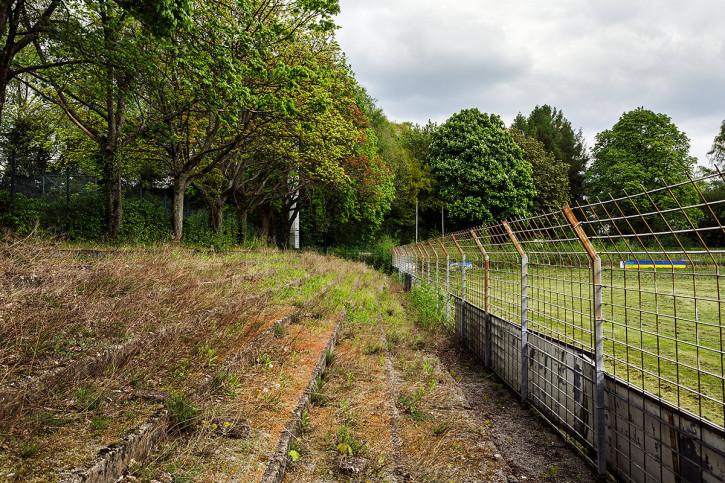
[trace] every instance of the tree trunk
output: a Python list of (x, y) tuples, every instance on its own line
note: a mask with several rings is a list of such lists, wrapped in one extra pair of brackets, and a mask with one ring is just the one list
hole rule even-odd
[(239, 231), (239, 241), (241, 245), (245, 245), (247, 241), (248, 231), (248, 213), (247, 209), (237, 206), (237, 219)]
[(122, 197), (121, 174), (121, 165), (120, 158), (113, 147), (105, 144), (102, 149), (102, 189), (106, 198), (106, 223), (108, 236), (112, 239), (116, 237), (120, 231), (122, 220)]
[(183, 233), (184, 205), (185, 191), (187, 187), (187, 174), (183, 174), (175, 177), (173, 187), (173, 217), (172, 221), (173, 233), (173, 238), (176, 240), (181, 240)]
[(222, 230), (223, 212), (224, 200), (218, 198), (210, 203), (209, 204), (209, 208), (210, 226), (213, 234), (220, 234)]
[(2, 123), (2, 115), (6, 98), (6, 92), (9, 81), (5, 80), (3, 76), (3, 80), (0, 83), (0, 126)]
[(270, 206), (264, 206), (262, 213), (262, 224), (260, 234), (262, 239), (266, 242), (269, 236), (272, 217), (274, 213), (274, 209)]

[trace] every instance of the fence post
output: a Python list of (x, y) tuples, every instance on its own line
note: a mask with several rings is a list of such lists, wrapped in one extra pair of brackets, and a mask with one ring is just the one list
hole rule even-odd
[[(433, 245), (430, 240), (428, 240), (428, 244), (435, 255), (436, 259), (435, 279), (436, 293), (439, 293), (438, 277), (439, 265), (439, 257)], [(437, 299), (440, 297), (436, 297), (436, 311), (438, 311), (439, 300)], [(429, 278), (429, 284), (430, 282), (430, 276)]]
[(486, 367), (490, 367), (490, 344), (491, 340), (490, 327), (489, 302), (489, 257), (486, 251), (482, 245), (474, 230), (470, 230), (470, 232), (478, 246), (484, 257), (485, 264), (484, 281), (484, 331), (485, 329), (484, 338), (484, 362)]
[(442, 238), (438, 238), (438, 242), (446, 256), (446, 323), (448, 323), (450, 319), (450, 258), (448, 253), (445, 247), (442, 242)]
[(420, 274), (425, 272), (424, 263), (424, 258), (423, 253), (419, 245), (417, 243), (414, 245), (417, 250), (417, 252), (416, 256), (420, 254), (420, 270), (418, 270), (418, 264), (416, 261), (416, 277)]
[(597, 463), (598, 477), (603, 481), (606, 477), (606, 436), (605, 413), (605, 381), (603, 335), (603, 310), (602, 287), (601, 259), (569, 206), (564, 206), (563, 212), (591, 259), (593, 266), (592, 278), (593, 292), (593, 306), (594, 338), (596, 383), (595, 392), (595, 435), (597, 443)]
[(528, 276), (528, 258), (508, 223), (504, 220), (503, 225), (510, 238), (521, 258), (521, 398), (523, 403), (526, 403), (528, 399), (528, 342), (527, 338), (528, 322), (527, 317), (528, 307), (527, 288)]
[(424, 281), (425, 280), (426, 272), (426, 266), (427, 252), (425, 252), (425, 247), (424, 247), (422, 242), (415, 244), (418, 249), (421, 255), (421, 277)]
[(461, 270), (462, 274), (461, 297), (462, 301), (461, 306), (461, 333), (460, 335), (463, 341), (468, 345), (467, 335), (466, 292), (466, 257), (454, 235), (450, 235), (462, 256), (462, 261)]

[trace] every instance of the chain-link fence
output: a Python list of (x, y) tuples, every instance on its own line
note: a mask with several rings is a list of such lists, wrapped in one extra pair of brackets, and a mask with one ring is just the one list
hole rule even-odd
[[(41, 228), (52, 232), (68, 234), (71, 238), (88, 239), (99, 239), (105, 231), (105, 201), (99, 189), (97, 178), (78, 174), (69, 169), (31, 176), (15, 173), (9, 168), (0, 175), (0, 211), (6, 212), (0, 218), (0, 227), (4, 222), (15, 229), (26, 230), (37, 222)], [(139, 241), (160, 241), (168, 238), (172, 224), (173, 194), (170, 186), (144, 188), (142, 184), (127, 182), (123, 184), (124, 235)], [(204, 243), (204, 239), (211, 236), (207, 208), (201, 199), (186, 196), (184, 206), (184, 229), (194, 242)], [(225, 214), (223, 229), (225, 233), (237, 230), (237, 222), (234, 210), (229, 207)]]
[(725, 200), (709, 200), (706, 191), (709, 184), (725, 182), (720, 172), (706, 177), (615, 199), (589, 199), (587, 203), (555, 212), (454, 233), (444, 237), (394, 249), (394, 266), (417, 282), (429, 284), (448, 295), (447, 312), (463, 341), (497, 374), (521, 395), (522, 400), (536, 408), (596, 465), (601, 476), (608, 472), (625, 481), (725, 481), (725, 362), (723, 312), (725, 308), (722, 254), (725, 231), (721, 222)]

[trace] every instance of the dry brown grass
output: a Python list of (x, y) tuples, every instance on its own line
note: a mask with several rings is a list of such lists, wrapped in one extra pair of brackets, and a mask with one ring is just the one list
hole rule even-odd
[[(21, 401), (21, 405), (0, 406), (0, 446), (0, 480), (54, 480), (51, 470), (69, 469), (90, 460), (100, 446), (116, 440), (162, 406), (169, 395), (190, 393), (195, 384), (280, 316), (291, 313), (295, 295), (309, 290), (309, 296), (331, 280), (333, 266), (310, 254), (296, 255), (269, 250), (264, 253), (211, 255), (167, 247), (141, 251), (113, 251), (102, 253), (67, 249), (50, 242), (17, 240), (0, 245), (0, 309), (0, 396)], [(91, 371), (71, 372), (72, 378), (61, 377), (65, 368), (74, 367), (136, 343), (129, 357)], [(301, 289), (274, 292), (274, 288), (300, 279)], [(34, 381), (43, 381), (42, 391), (31, 391)], [(224, 391), (223, 385), (217, 384), (217, 393)]]

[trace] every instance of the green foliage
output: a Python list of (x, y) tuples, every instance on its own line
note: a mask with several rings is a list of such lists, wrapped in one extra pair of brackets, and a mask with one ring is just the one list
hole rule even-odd
[[(703, 196), (707, 202), (711, 203), (709, 209), (703, 209), (703, 218), (701, 222), (701, 226), (717, 226), (725, 220), (725, 204), (719, 202), (725, 199), (725, 181), (719, 176), (707, 180), (697, 184)], [(721, 230), (709, 230), (698, 233), (708, 247), (725, 247), (725, 233)], [(716, 173), (715, 170), (703, 167), (699, 167), (698, 177)]]
[[(58, 200), (53, 203), (49, 214), (56, 222), (61, 228), (65, 223), (70, 238), (74, 240), (98, 241), (105, 231), (105, 217), (104, 198), (102, 194), (90, 191), (75, 193), (71, 195), (66, 217), (66, 211), (65, 200)], [(61, 222), (66, 219), (66, 223)]]
[[(689, 154), (689, 138), (680, 131), (667, 115), (655, 113), (641, 107), (623, 114), (611, 130), (605, 130), (596, 136), (597, 141), (593, 150), (594, 160), (587, 174), (587, 193), (594, 198), (608, 199), (610, 195), (617, 197), (626, 193), (633, 194), (685, 181), (693, 171), (696, 159)], [(652, 202), (646, 197), (639, 197), (636, 201), (621, 203), (625, 214), (640, 212), (645, 213), (679, 207), (675, 198), (684, 206), (698, 203), (697, 191), (690, 185), (683, 185), (671, 191), (667, 190), (651, 194)], [(673, 229), (689, 228), (689, 224), (681, 213), (674, 211), (655, 226), (662, 229), (666, 223)], [(697, 209), (688, 214), (696, 225), (702, 217), (702, 213)], [(633, 227), (643, 232), (646, 227)]]
[(350, 429), (346, 424), (338, 428), (336, 439), (336, 449), (342, 454), (356, 455), (365, 447), (365, 443), (354, 437)]
[(0, 191), (0, 227), (9, 228), (23, 234), (29, 233), (35, 226), (41, 215), (42, 211), (45, 206), (42, 200), (32, 199), (28, 198), (22, 194), (16, 193), (12, 204), (10, 193), (5, 191)]
[[(210, 248), (216, 251), (225, 251), (230, 249), (237, 245), (237, 238), (235, 232), (235, 221), (233, 217), (225, 217), (221, 233), (214, 233), (209, 225), (209, 221), (207, 213), (202, 211), (192, 213), (190, 216), (184, 218), (183, 241), (189, 245)], [(225, 209), (232, 210), (231, 206)]]
[(188, 0), (114, 0), (127, 11), (131, 13), (156, 35), (170, 35), (175, 31), (177, 27), (187, 25), (189, 21), (190, 8)]
[(545, 150), (553, 154), (556, 159), (565, 163), (568, 168), (568, 179), (569, 191), (572, 201), (581, 201), (584, 194), (584, 183), (586, 166), (589, 160), (582, 131), (574, 131), (569, 121), (563, 116), (563, 112), (547, 105), (534, 107), (528, 118), (519, 113), (513, 122), (512, 127), (541, 142)]
[(452, 116), (433, 133), (429, 154), (432, 171), (440, 183), (440, 195), (452, 217), (471, 223), (489, 223), (528, 215), (535, 192), (531, 174), (531, 165), (523, 159), (523, 151), (518, 147), (498, 116), (485, 114), (474, 108), (462, 111)]
[(431, 331), (442, 330), (452, 331), (453, 327), (446, 322), (445, 301), (445, 297), (437, 292), (433, 285), (421, 284), (417, 284), (412, 289), (410, 293), (410, 299), (416, 322), (419, 326)]
[(180, 432), (185, 432), (193, 429), (196, 425), (201, 412), (186, 394), (181, 393), (171, 397), (166, 404), (172, 428)]
[(524, 151), (524, 159), (532, 165), (532, 177), (536, 190), (536, 195), (533, 201), (533, 212), (549, 212), (559, 209), (570, 202), (568, 168), (565, 162), (555, 158), (553, 153), (546, 151), (543, 144), (534, 138), (525, 135), (516, 128), (510, 128), (511, 132), (517, 145)]
[(164, 209), (162, 203), (155, 200), (146, 198), (142, 200), (134, 198), (124, 200), (125, 209), (123, 222), (120, 233), (121, 238), (130, 241), (138, 243), (152, 243), (164, 241), (169, 238), (169, 222), (164, 216)]

